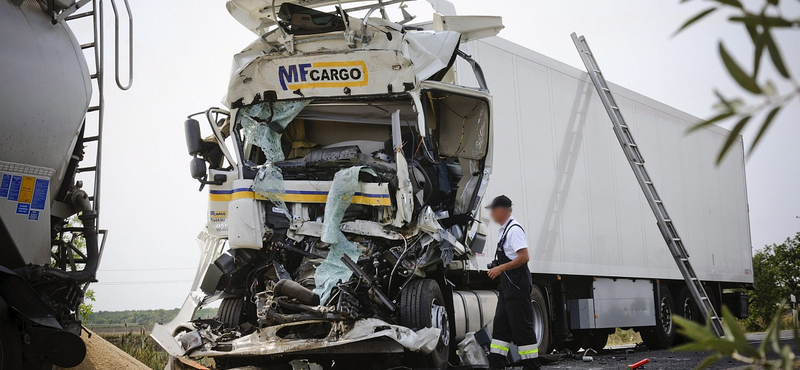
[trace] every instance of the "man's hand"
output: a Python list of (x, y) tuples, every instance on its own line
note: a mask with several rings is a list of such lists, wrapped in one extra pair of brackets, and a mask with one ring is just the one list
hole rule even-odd
[(502, 273), (505, 271), (506, 264), (502, 264), (504, 265), (500, 265), (493, 268), (488, 271), (488, 276), (492, 279), (496, 279)]

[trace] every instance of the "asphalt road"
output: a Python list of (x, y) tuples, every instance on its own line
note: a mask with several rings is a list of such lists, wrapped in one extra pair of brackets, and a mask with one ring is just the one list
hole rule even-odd
[[(570, 358), (565, 358), (560, 361), (543, 366), (545, 370), (556, 369), (584, 369), (588, 370), (599, 369), (624, 369), (629, 365), (644, 359), (649, 359), (650, 363), (638, 369), (647, 370), (693, 370), (711, 352), (674, 352), (666, 350), (650, 351), (642, 347), (617, 347), (610, 349), (606, 349), (598, 355), (592, 355), (594, 361), (588, 362), (582, 361), (580, 354)], [(709, 369), (717, 370), (724, 369), (744, 369), (743, 365), (732, 360), (725, 359), (710, 367)], [(781, 335), (782, 343), (791, 345), (797, 354), (797, 349), (793, 343), (791, 331), (782, 331)], [(747, 337), (754, 343), (759, 343), (763, 335), (759, 334), (751, 334)]]

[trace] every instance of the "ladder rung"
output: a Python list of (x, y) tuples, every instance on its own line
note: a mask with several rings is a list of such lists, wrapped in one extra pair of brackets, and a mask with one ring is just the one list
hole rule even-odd
[(90, 167), (86, 167), (78, 168), (77, 171), (79, 173), (96, 171), (96, 166), (92, 166)]
[(90, 137), (85, 137), (83, 140), (84, 143), (89, 142), (93, 142), (98, 140), (100, 138), (97, 136), (88, 136)]
[(644, 163), (642, 162), (635, 162), (636, 165), (640, 166), (644, 166)]
[(95, 42), (89, 42), (91, 43), (82, 44), (80, 45), (81, 49), (86, 49), (95, 47)]
[(98, 106), (90, 106), (87, 110), (87, 112), (90, 112), (99, 111), (100, 107)]
[(627, 144), (631, 147), (637, 147), (637, 144), (633, 143), (629, 143)]
[(620, 109), (616, 106), (611, 106), (611, 109), (615, 110), (619, 110)]
[(95, 74), (91, 74), (90, 77), (90, 79), (95, 79), (99, 76), (98, 75), (96, 72)]
[(94, 196), (89, 196), (88, 199), (90, 201), (94, 201), (95, 196), (94, 198)]
[(66, 21), (69, 21), (77, 19), (83, 18), (94, 15), (94, 11), (93, 10), (91, 11), (71, 15), (65, 18)]

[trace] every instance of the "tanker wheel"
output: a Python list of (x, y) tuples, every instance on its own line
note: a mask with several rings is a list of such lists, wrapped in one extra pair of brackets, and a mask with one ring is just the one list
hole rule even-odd
[(546, 354), (550, 352), (550, 324), (548, 310), (548, 306), (544, 296), (540, 288), (534, 284), (531, 291), (531, 301), (533, 308), (533, 323), (539, 350), (539, 354)]
[(244, 313), (245, 303), (245, 299), (242, 297), (233, 297), (229, 298), (225, 298), (220, 305), (217, 318), (222, 323), (225, 328), (235, 328), (246, 321)]
[(676, 312), (672, 296), (669, 290), (665, 285), (660, 285), (660, 299), (656, 304), (656, 325), (652, 327), (643, 328), (640, 332), (644, 344), (651, 350), (666, 349), (671, 347), (675, 338), (676, 330), (676, 326), (672, 318), (673, 314)]
[(16, 370), (22, 368), (22, 360), (21, 339), (16, 325), (11, 320), (5, 320), (0, 323), (0, 370)]
[(417, 352), (407, 353), (405, 357), (409, 365), (413, 367), (422, 367), (443, 369), (448, 367), (449, 350), (451, 337), (449, 319), (443, 295), (439, 286), (436, 281), (429, 279), (412, 281), (401, 293), (400, 302), (400, 324), (414, 330), (430, 327), (442, 329), (436, 349), (427, 355)]

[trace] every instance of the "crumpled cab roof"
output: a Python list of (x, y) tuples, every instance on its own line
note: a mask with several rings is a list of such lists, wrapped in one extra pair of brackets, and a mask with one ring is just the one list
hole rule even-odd
[[(289, 3), (309, 8), (316, 8), (341, 4), (356, 3), (367, 7), (380, 4), (375, 0), (229, 0), (226, 5), (229, 12), (237, 21), (250, 30), (258, 35), (262, 35), (266, 29), (276, 23), (275, 16), (278, 12), (281, 5), (285, 3)], [(447, 0), (425, 0), (431, 4), (436, 12), (443, 15), (455, 15), (455, 7)], [(391, 2), (385, 1), (383, 5), (389, 5)]]

